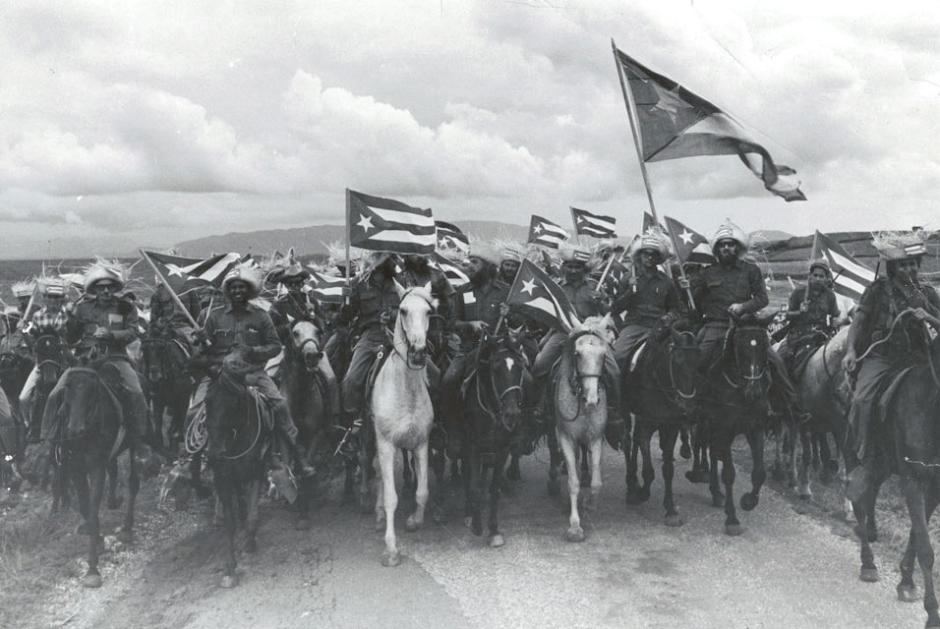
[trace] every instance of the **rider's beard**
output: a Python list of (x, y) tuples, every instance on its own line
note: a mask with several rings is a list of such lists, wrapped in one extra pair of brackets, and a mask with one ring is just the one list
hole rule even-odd
[(737, 251), (735, 250), (721, 249), (718, 254), (718, 258), (720, 263), (725, 266), (730, 266), (736, 261), (737, 257)]

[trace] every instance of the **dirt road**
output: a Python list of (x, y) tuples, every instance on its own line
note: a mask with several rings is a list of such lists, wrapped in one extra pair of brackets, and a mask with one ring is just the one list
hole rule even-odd
[(639, 507), (625, 507), (622, 456), (605, 449), (605, 485), (596, 511), (583, 517), (588, 540), (578, 545), (563, 541), (567, 518), (560, 500), (547, 497), (544, 475), (545, 450), (523, 464), (524, 480), (503, 498), (502, 528), (508, 544), (492, 550), (462, 526), (460, 492), (448, 486), (445, 503), (452, 517), (443, 525), (431, 523), (415, 534), (399, 533), (404, 559), (398, 568), (381, 567), (382, 536), (374, 531), (372, 517), (342, 503), (335, 485), (321, 499), (311, 531), (295, 531), (293, 514), (277, 503), (264, 502), (259, 554), (240, 556), (241, 584), (231, 591), (218, 588), (222, 543), (220, 533), (209, 524), (210, 507), (204, 502), (185, 512), (144, 512), (137, 543), (105, 560), (105, 586), (99, 590), (83, 590), (67, 571), (44, 605), (17, 615), (17, 626), (115, 629), (172, 627), (176, 629), (241, 628), (477, 627), (758, 628), (922, 627), (924, 617), (921, 605), (897, 602), (894, 594), (896, 553), (876, 545), (883, 581), (871, 585), (858, 581), (857, 547), (845, 522), (795, 513), (792, 503), (772, 490), (765, 490), (756, 511), (740, 514), (746, 533), (734, 539), (723, 534), (723, 511), (712, 507), (706, 486), (688, 484), (683, 475), (689, 464), (680, 460), (677, 472), (677, 496), (685, 525), (670, 529), (662, 524), (661, 483), (657, 480), (651, 501)]

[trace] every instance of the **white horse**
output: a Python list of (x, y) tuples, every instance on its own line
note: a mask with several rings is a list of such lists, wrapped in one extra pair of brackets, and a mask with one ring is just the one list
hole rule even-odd
[(605, 363), (605, 357), (614, 338), (612, 319), (608, 315), (602, 317), (591, 317), (573, 329), (565, 345), (556, 377), (554, 401), (557, 439), (566, 462), (570, 497), (570, 516), (566, 539), (572, 542), (581, 542), (586, 538), (580, 523), (578, 504), (580, 485), (576, 455), (579, 446), (586, 446), (590, 451), (591, 475), (590, 497), (584, 508), (592, 509), (601, 488), (601, 454), (607, 420), (607, 391), (600, 384)]
[(406, 521), (406, 530), (413, 531), (422, 526), (428, 495), (428, 441), (433, 421), (433, 410), (427, 384), (427, 362), (426, 338), (431, 313), (437, 308), (437, 301), (431, 295), (430, 283), (422, 287), (404, 288), (395, 283), (401, 300), (395, 325), (392, 350), (377, 374), (371, 396), (371, 405), (381, 481), (377, 494), (375, 509), (377, 530), (384, 524), (386, 548), (381, 561), (384, 566), (397, 566), (400, 561), (395, 532), (394, 519), (398, 501), (394, 473), (396, 452), (400, 449), (411, 451), (414, 456), (417, 487), (415, 496), (416, 510)]

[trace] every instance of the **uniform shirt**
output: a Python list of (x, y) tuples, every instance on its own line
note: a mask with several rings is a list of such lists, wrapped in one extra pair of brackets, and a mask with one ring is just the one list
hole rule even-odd
[(719, 263), (703, 269), (693, 280), (693, 294), (696, 305), (706, 321), (725, 321), (729, 320), (728, 308), (735, 303), (743, 304), (745, 313), (755, 313), (768, 305), (769, 299), (760, 269), (753, 263), (738, 259), (732, 266), (726, 267)]
[(453, 299), (455, 320), (455, 330), (461, 336), (463, 346), (472, 345), (475, 338), (469, 327), (461, 324), (471, 321), (482, 321), (487, 324), (490, 331), (494, 331), (500, 317), (500, 306), (506, 302), (510, 286), (499, 280), (489, 281), (483, 288), (474, 287), (470, 282), (456, 291)]
[(568, 297), (577, 314), (578, 318), (582, 321), (591, 316), (599, 316), (603, 315), (606, 309), (604, 304), (595, 296), (595, 291), (586, 280), (572, 284), (563, 279), (558, 283), (563, 291)]
[(278, 335), (285, 344), (293, 323), (302, 320), (311, 321), (322, 331), (324, 327), (316, 302), (310, 300), (308, 295), (304, 293), (297, 295), (288, 293), (278, 298), (273, 304), (269, 313)]
[(657, 268), (650, 271), (645, 271), (637, 277), (635, 292), (630, 288), (620, 297), (616, 300), (612, 308), (613, 315), (626, 311), (624, 325), (639, 325), (651, 327), (662, 317), (667, 314), (677, 314), (680, 307), (680, 298), (674, 282), (664, 273)]
[(48, 334), (63, 336), (66, 334), (69, 317), (69, 313), (65, 308), (61, 308), (57, 311), (52, 313), (47, 306), (34, 313), (30, 323), (26, 326), (25, 331), (31, 335), (37, 337)]
[(806, 287), (795, 288), (789, 299), (788, 310), (793, 313), (789, 317), (791, 322), (790, 329), (791, 333), (801, 334), (815, 328), (823, 328), (830, 327), (832, 323), (840, 314), (835, 294), (831, 289), (823, 285), (815, 284), (810, 286), (807, 312), (799, 312), (802, 303), (807, 296)]
[(245, 354), (244, 358), (260, 367), (268, 360), (280, 353), (281, 345), (270, 316), (262, 309), (250, 303), (243, 308), (236, 308), (229, 304), (222, 308), (215, 309), (207, 316), (204, 330), (210, 343), (208, 354), (210, 363), (219, 364), (234, 345), (250, 348)]
[(381, 327), (381, 316), (383, 312), (389, 312), (390, 316), (395, 316), (400, 302), (400, 298), (392, 278), (386, 277), (383, 273), (376, 270), (358, 278), (353, 281), (349, 303), (344, 306), (339, 317), (340, 323), (354, 325), (354, 331), (360, 333)]
[[(99, 304), (98, 299), (87, 299), (76, 304), (66, 325), (69, 343), (77, 343), (81, 349), (88, 349), (96, 346), (105, 347), (109, 356), (126, 355), (125, 350), (126, 346), (138, 338), (138, 312), (136, 306), (130, 301), (117, 296), (108, 307)], [(111, 339), (97, 340), (94, 335), (100, 327), (111, 331)]]
[[(866, 316), (866, 329), (861, 331), (858, 337), (863, 346), (856, 348), (858, 352), (863, 352), (870, 343), (885, 338), (895, 317), (904, 309), (922, 307), (935, 316), (940, 316), (940, 298), (935, 290), (928, 285), (920, 284), (916, 288), (900, 286), (898, 282), (886, 277), (877, 279), (867, 287), (860, 300), (858, 312)], [(876, 352), (894, 358), (903, 356), (912, 352), (922, 353), (926, 350), (928, 338), (924, 323), (906, 315), (888, 343), (880, 345)]]

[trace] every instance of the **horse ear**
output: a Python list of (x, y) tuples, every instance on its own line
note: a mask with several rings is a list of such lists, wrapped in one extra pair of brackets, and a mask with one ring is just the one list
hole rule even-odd
[(397, 293), (400, 299), (404, 297), (405, 293), (407, 292), (405, 288), (398, 282), (398, 280), (393, 278), (393, 282)]
[(606, 328), (610, 329), (614, 329), (614, 323), (610, 313), (605, 314), (601, 321), (601, 325)]
[(428, 281), (422, 288), (428, 292), (430, 294), (432, 291), (432, 285), (431, 281)]

